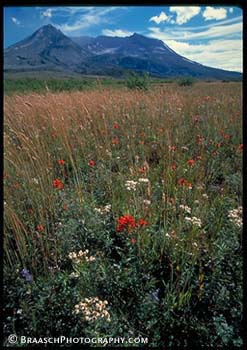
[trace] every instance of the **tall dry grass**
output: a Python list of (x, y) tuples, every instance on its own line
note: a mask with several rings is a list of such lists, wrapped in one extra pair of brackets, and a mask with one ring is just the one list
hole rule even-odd
[[(6, 96), (4, 102), (4, 159), (5, 185), (4, 189), (5, 205), (5, 256), (8, 264), (13, 264), (18, 260), (22, 266), (29, 264), (34, 269), (38, 266), (37, 257), (43, 261), (43, 266), (46, 270), (51, 262), (58, 262), (59, 241), (56, 236), (56, 225), (59, 220), (59, 211), (66, 203), (66, 191), (73, 193), (74, 199), (78, 204), (77, 210), (83, 215), (84, 206), (96, 185), (85, 182), (85, 171), (90, 174), (91, 168), (87, 170), (89, 161), (93, 160), (100, 165), (97, 171), (107, 191), (111, 194), (113, 211), (117, 214), (134, 203), (124, 202), (124, 190), (119, 183), (127, 179), (142, 176), (138, 171), (145, 166), (145, 175), (152, 181), (160, 182), (164, 193), (163, 204), (155, 203), (147, 215), (150, 222), (155, 222), (159, 212), (167, 208), (167, 201), (174, 197), (177, 201), (182, 199), (195, 200), (200, 194), (196, 188), (188, 195), (177, 187), (177, 181), (181, 178), (189, 176), (191, 182), (202, 184), (216, 171), (212, 154), (217, 150), (216, 144), (222, 141), (222, 134), (231, 133), (232, 151), (241, 141), (241, 86), (237, 83), (217, 83), (213, 84), (199, 83), (192, 87), (183, 88), (172, 85), (154, 89), (148, 92), (115, 90), (65, 93), (39, 95), (37, 94)], [(186, 164), (187, 160), (201, 155), (202, 160), (195, 171), (185, 174), (180, 164)], [(53, 182), (57, 177), (65, 184), (64, 197), (59, 190), (54, 189)], [(66, 172), (62, 173), (57, 161), (63, 159), (66, 163)], [(37, 232), (37, 224), (45, 227), (43, 232)], [(175, 162), (178, 167), (178, 172), (174, 172), (171, 168)], [(197, 141), (200, 136), (205, 140), (198, 146)], [(140, 211), (139, 204), (135, 203), (136, 212)], [(171, 152), (172, 146), (176, 146), (177, 152)], [(145, 196), (150, 199), (152, 189)], [(101, 185), (101, 180), (97, 178), (97, 186)], [(238, 163), (233, 161), (232, 166), (237, 167)]]

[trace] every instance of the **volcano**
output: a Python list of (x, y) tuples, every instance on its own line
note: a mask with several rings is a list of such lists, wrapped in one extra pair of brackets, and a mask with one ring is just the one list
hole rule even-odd
[(39, 29), (27, 38), (5, 49), (4, 54), (4, 72), (39, 71), (45, 71), (49, 70), (82, 74), (107, 75), (121, 77), (128, 71), (146, 72), (152, 76), (165, 78), (184, 77), (192, 77), (200, 79), (229, 79), (236, 80), (241, 79), (242, 73), (223, 70), (205, 66), (196, 62), (190, 60), (178, 54), (166, 45), (163, 41), (151, 38), (135, 33), (128, 37), (115, 37), (99, 36), (95, 38), (86, 36), (82, 37), (68, 37), (52, 25), (46, 25)]

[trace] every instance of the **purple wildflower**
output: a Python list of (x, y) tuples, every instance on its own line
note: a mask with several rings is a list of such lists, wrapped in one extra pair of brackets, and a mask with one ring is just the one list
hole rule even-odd
[(21, 272), (21, 276), (28, 282), (32, 282), (33, 281), (33, 277), (31, 273), (30, 273), (28, 269), (24, 268)]

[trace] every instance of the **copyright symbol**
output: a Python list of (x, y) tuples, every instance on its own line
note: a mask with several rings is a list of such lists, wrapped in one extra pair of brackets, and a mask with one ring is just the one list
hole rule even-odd
[(8, 336), (8, 342), (11, 344), (15, 344), (17, 341), (17, 336), (14, 334), (12, 334)]

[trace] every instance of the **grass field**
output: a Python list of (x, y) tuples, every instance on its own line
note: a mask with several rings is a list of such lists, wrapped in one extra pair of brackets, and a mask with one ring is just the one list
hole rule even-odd
[[(180, 87), (175, 84), (154, 87), (146, 92), (113, 88), (90, 89), (86, 91), (31, 93), (6, 95), (4, 101), (4, 195), (5, 237), (4, 241), (5, 279), (4, 293), (5, 299), (5, 336), (12, 334), (41, 337), (50, 336), (148, 338), (148, 345), (170, 349), (172, 346), (194, 348), (209, 346), (215, 349), (241, 345), (240, 328), (242, 308), (242, 256), (241, 239), (242, 217), (242, 109), (241, 83), (208, 83), (198, 82), (192, 86)], [(124, 344), (139, 346), (138, 340), (133, 344)]]
[[(4, 89), (5, 95), (21, 94), (21, 95), (35, 92), (41, 94), (49, 92), (61, 92), (66, 91), (70, 92), (77, 91), (82, 91), (106, 89), (124, 88), (128, 85), (129, 75), (127, 74), (121, 79), (114, 78), (103, 76), (98, 77), (94, 76), (64, 75), (60, 75), (56, 72), (51, 73), (48, 72), (45, 74), (30, 72), (27, 75), (27, 72), (17, 73), (6, 73), (4, 79)], [(183, 79), (164, 79), (147, 77), (147, 83), (151, 86), (163, 86), (171, 83), (178, 82)], [(141, 80), (143, 78), (137, 78)]]

